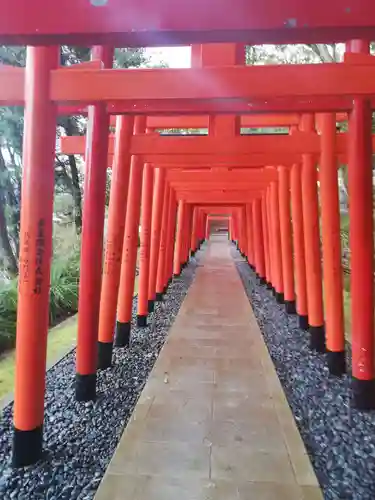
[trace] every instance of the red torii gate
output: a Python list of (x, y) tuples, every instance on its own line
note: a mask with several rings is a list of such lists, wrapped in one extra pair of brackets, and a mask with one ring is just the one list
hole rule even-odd
[[(272, 67), (208, 67), (185, 70), (117, 71), (92, 67), (74, 70), (58, 69), (58, 49), (54, 46), (29, 47), (25, 75), (19, 71), (0, 70), (0, 102), (10, 105), (25, 103), (25, 134), (21, 229), (21, 266), (18, 310), (14, 450), (14, 465), (28, 465), (41, 457), (49, 281), (52, 235), (53, 170), (56, 114), (66, 105), (90, 105), (86, 167), (77, 360), (77, 399), (87, 400), (95, 397), (99, 293), (92, 293), (100, 282), (104, 209), (105, 167), (108, 161), (108, 112), (129, 113), (117, 119), (114, 178), (112, 189), (105, 268), (100, 315), (107, 313), (107, 326), (114, 318), (109, 304), (117, 302), (118, 290), (125, 303), (120, 301), (117, 318), (117, 342), (125, 345), (129, 334), (130, 286), (134, 279), (142, 175), (149, 190), (151, 168), (143, 168), (143, 162), (157, 164), (161, 156), (171, 154), (159, 137), (137, 137), (147, 131), (146, 114), (229, 114), (216, 120), (212, 132), (219, 140), (209, 137), (207, 143), (195, 142), (195, 153), (212, 163), (212, 154), (230, 156), (233, 147), (240, 147), (245, 156), (254, 139), (234, 137), (238, 123), (235, 115), (256, 112), (323, 112), (321, 148), (316, 149), (311, 134), (315, 117), (306, 115), (302, 123), (306, 143), (289, 162), (291, 168), (280, 168), (277, 179), (265, 187), (221, 193), (175, 191), (165, 180), (165, 168), (158, 168), (155, 192), (158, 201), (152, 211), (151, 276), (162, 282), (171, 274), (174, 225), (178, 200), (178, 226), (175, 258), (185, 256), (195, 212), (206, 203), (216, 206), (240, 205), (233, 218), (238, 245), (256, 271), (274, 287), (278, 300), (287, 299), (287, 288), (290, 272), (290, 217), (286, 211), (290, 187), (297, 286), (297, 311), (310, 327), (312, 347), (322, 351), (324, 340), (315, 155), (321, 153), (319, 175), (322, 203), (324, 285), (327, 297), (326, 314), (328, 361), (331, 373), (341, 374), (345, 369), (339, 246), (336, 156), (341, 139), (335, 135), (335, 117), (331, 112), (350, 111), (350, 138), (348, 149), (351, 231), (354, 406), (367, 409), (375, 407), (373, 317), (373, 244), (371, 148), (371, 109), (375, 92), (375, 66), (371, 57), (352, 55), (343, 64)], [(343, 8), (341, 2), (298, 4), (293, 0), (284, 2), (282, 11), (274, 0), (256, 3), (243, 0), (218, 5), (214, 0), (179, 6), (177, 12), (173, 0), (134, 2), (125, 6), (121, 0), (90, 2), (65, 1), (63, 5), (52, 5), (46, 0), (3, 0), (0, 28), (0, 42), (32, 45), (58, 43), (126, 45), (133, 46), (162, 44), (219, 42), (268, 43), (343, 41), (355, 38), (370, 39), (375, 25), (372, 0), (358, 0), (355, 5)], [(93, 50), (93, 58), (102, 61), (104, 68), (111, 68), (112, 48), (102, 46)], [(112, 331), (110, 337), (98, 338), (103, 365), (111, 358)], [(190, 155), (183, 141), (173, 139), (174, 155)], [(352, 43), (351, 51), (368, 53), (368, 42)], [(229, 49), (221, 65), (235, 66), (233, 47)], [(212, 51), (204, 62), (217, 66), (218, 52)], [(261, 147), (257, 167), (269, 164)], [(281, 143), (275, 153), (289, 155), (287, 143)], [(115, 277), (121, 252), (123, 258), (120, 281)], [(199, 217), (198, 223), (200, 235), (205, 217)], [(228, 145), (220, 144), (220, 137), (228, 138)], [(120, 167), (131, 160), (131, 170)], [(218, 86), (206, 85), (209, 81), (221, 82)], [(156, 288), (150, 286), (151, 302)], [(133, 118), (128, 114), (136, 115), (133, 138)], [(249, 166), (243, 159), (239, 165)]]
[[(282, 10), (277, 0), (260, 3), (237, 0), (230, 3), (224, 2), (218, 5), (215, 0), (206, 0), (203, 9), (199, 0), (193, 0), (188, 4), (181, 4), (177, 10), (174, 0), (160, 0), (157, 4), (152, 0), (144, 0), (141, 5), (135, 0), (123, 4), (122, 0), (98, 0), (89, 2), (66, 0), (63, 5), (52, 5), (46, 0), (35, 0), (32, 5), (23, 0), (3, 0), (3, 14), (0, 24), (0, 43), (38, 45), (55, 43), (64, 44), (93, 45), (98, 43), (132, 47), (218, 42), (228, 42), (253, 44), (266, 43), (330, 43), (362, 38), (368, 40), (373, 35), (373, 5), (371, 0), (360, 0), (346, 7), (340, 2), (325, 3), (321, 0), (312, 5), (297, 3), (293, 0), (285, 0)], [(198, 19), (195, 12), (200, 12)]]

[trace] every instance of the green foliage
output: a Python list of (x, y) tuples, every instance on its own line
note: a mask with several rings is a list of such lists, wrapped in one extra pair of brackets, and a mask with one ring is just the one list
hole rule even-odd
[[(57, 259), (52, 263), (51, 270), (51, 280), (50, 297), (49, 320), (51, 326), (59, 322), (67, 316), (76, 312), (78, 308), (79, 274), (80, 274), (79, 259), (79, 252), (75, 247), (72, 252), (68, 257)], [(16, 332), (17, 304), (18, 278), (15, 278), (0, 287), (0, 352), (14, 345)]]
[(268, 135), (266, 134), (273, 135), (279, 134), (282, 135), (286, 135), (290, 132), (288, 127), (268, 127), (250, 128), (242, 127), (241, 130), (241, 134), (244, 135)]
[(106, 194), (105, 203), (107, 207), (109, 206), (110, 196), (111, 185), (112, 173), (112, 169), (107, 169), (106, 186)]
[(15, 338), (16, 328), (17, 302), (17, 290), (18, 280), (14, 279), (1, 287), (0, 292), (0, 352), (9, 347), (13, 344)]
[(184, 129), (176, 128), (172, 128), (170, 129), (157, 129), (157, 132), (163, 135), (208, 135), (208, 129), (206, 128), (196, 129), (192, 128)]
[(147, 63), (147, 58), (145, 57), (145, 53), (143, 48), (136, 48), (132, 49), (124, 48), (116, 48), (115, 51), (114, 64), (114, 68), (134, 68), (138, 67)]
[(51, 268), (50, 307), (50, 324), (54, 325), (60, 320), (66, 317), (67, 314), (75, 313), (78, 309), (78, 295), (80, 268), (79, 261), (79, 254), (76, 250), (68, 259), (59, 259), (54, 261)]
[(250, 65), (259, 64), (309, 64), (325, 62), (337, 62), (341, 60), (344, 52), (344, 44), (334, 44), (330, 45), (324, 44), (296, 44), (292, 45), (262, 45), (248, 46), (246, 50), (246, 63)]
[[(5, 268), (7, 276), (16, 276), (18, 265), (19, 232), (21, 196), (22, 156), (24, 117), (23, 107), (0, 107), (0, 216), (2, 231), (0, 231), (0, 269)], [(61, 193), (66, 192), (71, 194), (72, 206), (70, 212), (75, 225), (77, 234), (81, 234), (82, 220), (82, 193), (83, 175), (80, 162), (73, 156), (64, 156), (57, 153), (55, 167), (56, 191)], [(119, 68), (139, 67), (147, 62), (144, 49), (115, 49), (114, 67)], [(81, 116), (60, 116), (58, 120), (57, 135), (84, 135), (86, 130), (86, 118)], [(60, 65), (69, 66), (89, 61), (91, 54), (90, 47), (62, 46), (60, 54)], [(13, 66), (24, 67), (26, 62), (26, 48), (14, 46), (0, 46), (0, 63)]]

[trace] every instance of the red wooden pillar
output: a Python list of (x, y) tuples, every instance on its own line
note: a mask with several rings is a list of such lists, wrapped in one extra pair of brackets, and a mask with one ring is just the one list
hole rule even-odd
[(207, 215), (202, 213), (201, 224), (201, 236), (200, 247), (205, 241), (205, 227), (207, 216)]
[(262, 221), (263, 237), (264, 243), (265, 265), (265, 274), (266, 284), (270, 282), (270, 271), (269, 242), (268, 225), (267, 216), (266, 193), (263, 191), (261, 200), (262, 208)]
[(301, 329), (308, 330), (308, 317), (307, 298), (306, 279), (305, 250), (303, 218), (301, 172), (302, 165), (294, 164), (291, 169), (291, 206), (292, 216), (294, 259), (294, 266), (296, 289), (296, 307), (299, 320), (299, 325)]
[(202, 214), (201, 209), (197, 206), (197, 218), (196, 237), (196, 251), (198, 251), (200, 247), (201, 241), (201, 228)]
[(243, 257), (245, 258), (247, 253), (247, 240), (246, 235), (247, 231), (246, 222), (246, 207), (245, 205), (241, 207), (240, 214), (240, 230), (241, 248), (241, 252)]
[(182, 247), (181, 251), (180, 260), (181, 270), (185, 267), (186, 263), (187, 245), (188, 224), (189, 214), (189, 207), (190, 207), (188, 203), (186, 203), (185, 206), (183, 222), (182, 237)]
[(184, 257), (183, 262), (185, 266), (187, 265), (190, 257), (190, 245), (191, 239), (192, 217), (192, 206), (191, 204), (187, 204), (186, 223), (186, 234), (184, 242)]
[(243, 253), (242, 250), (242, 209), (240, 208), (238, 209), (237, 222), (237, 242), (238, 248), (242, 256)]
[(254, 254), (254, 234), (252, 216), (252, 207), (251, 203), (247, 203), (249, 204), (246, 204), (246, 211), (247, 233), (247, 246), (248, 262), (251, 269), (254, 270), (254, 261), (255, 263)]
[(170, 208), (168, 224), (168, 237), (167, 260), (166, 279), (165, 277), (166, 289), (172, 281), (173, 274), (174, 258), (176, 235), (177, 211), (178, 206), (176, 201), (175, 194), (173, 190), (171, 190), (170, 199)]
[(273, 230), (271, 212), (271, 186), (268, 186), (266, 190), (266, 210), (268, 231), (269, 251), (269, 278), (267, 288), (274, 291), (274, 253), (275, 247), (273, 239)]
[(184, 227), (183, 246), (181, 265), (184, 268), (188, 263), (190, 252), (191, 229), (192, 215), (192, 208), (191, 204), (186, 204), (185, 217)]
[(321, 157), (319, 173), (322, 231), (323, 275), (323, 282), (325, 302), (325, 321), (328, 367), (331, 374), (339, 376), (346, 372), (345, 353), (345, 345), (343, 303), (340, 223), (340, 215), (336, 149), (336, 118), (334, 113), (326, 113), (321, 115)]
[(265, 263), (264, 240), (263, 230), (262, 211), (262, 207), (261, 200), (262, 199), (258, 198), (253, 201), (254, 207), (255, 223), (254, 225), (256, 233), (255, 243), (256, 259), (258, 267), (257, 271), (258, 271), (259, 282), (262, 286), (266, 283), (265, 276)]
[[(348, 165), (351, 271), (352, 354), (353, 394), (353, 407), (364, 410), (375, 409), (374, 339), (374, 277), (373, 203), (372, 152), (371, 135), (372, 115), (370, 102), (360, 97), (353, 100), (353, 107), (349, 121), (349, 158)], [(352, 51), (357, 52), (368, 53), (369, 49), (368, 43), (363, 41), (353, 41), (352, 46)]]
[(205, 223), (205, 239), (208, 240), (210, 236), (210, 228), (209, 219), (207, 215), (206, 214)]
[(199, 216), (199, 220), (198, 243), (198, 251), (204, 242), (204, 228), (205, 230), (204, 222), (205, 214), (200, 209)]
[(259, 265), (259, 253), (257, 249), (258, 241), (258, 230), (256, 218), (255, 207), (255, 200), (252, 200), (251, 204), (251, 216), (252, 220), (253, 236), (253, 247), (254, 265), (254, 269), (257, 277), (258, 277)]
[(165, 183), (165, 190), (163, 208), (160, 242), (160, 247), (158, 263), (156, 285), (156, 301), (162, 301), (166, 283), (165, 278), (166, 259), (167, 247), (168, 225), (168, 220), (170, 205), (171, 188)]
[[(138, 247), (141, 200), (142, 188), (143, 162), (141, 157), (132, 155), (129, 183), (124, 236), (121, 266), (120, 280), (117, 309), (117, 317), (115, 337), (115, 346), (120, 347), (125, 347), (129, 344), (131, 328), (133, 298)], [(146, 127), (146, 117), (142, 116), (135, 117), (134, 133), (137, 134), (145, 133)]]
[[(108, 158), (109, 117), (106, 111), (106, 103), (101, 103), (89, 107), (88, 122), (83, 214), (83, 221), (81, 245), (81, 261), (79, 295), (78, 333), (76, 357), (76, 400), (81, 401), (87, 401), (96, 399), (96, 374), (98, 359), (98, 335), (102, 269), (104, 221), (105, 213), (106, 174)], [(113, 48), (100, 46), (94, 48), (92, 54), (93, 59), (100, 59), (106, 68), (112, 67), (113, 59)]]
[(202, 244), (209, 238), (209, 234), (207, 233), (208, 215), (206, 214), (204, 214), (203, 223), (203, 239)]
[(25, 112), (20, 239), (20, 269), (18, 294), (14, 415), (13, 446), (12, 462), (15, 467), (27, 466), (36, 463), (42, 456), (46, 355), (49, 318), (50, 267), (52, 251), (52, 228), (54, 181), (54, 161), (56, 134), (56, 106), (49, 100), (50, 78), (50, 71), (57, 68), (59, 57), (59, 47), (27, 47), (25, 85)]
[(282, 166), (278, 168), (279, 184), (279, 201), (280, 223), (281, 245), (284, 293), (284, 300), (287, 313), (292, 314), (296, 314), (294, 284), (293, 259), (291, 225), (290, 202), (290, 175), (289, 168)]
[(148, 298), (150, 271), (150, 250), (151, 228), (152, 204), (153, 197), (152, 196), (154, 184), (154, 167), (150, 164), (145, 164), (143, 171), (142, 193), (141, 200), (141, 224), (139, 258), (138, 297), (137, 312), (137, 326), (142, 327), (147, 327), (148, 305)]
[(281, 304), (284, 302), (283, 276), (282, 267), (281, 244), (280, 222), (279, 207), (278, 182), (271, 182), (270, 200), (271, 218), (272, 231), (273, 235), (272, 240), (274, 248), (273, 251), (273, 274), (275, 294), (277, 302)]
[(196, 237), (196, 251), (198, 251), (201, 243), (201, 227), (202, 213), (200, 207), (197, 206), (197, 218)]
[(198, 220), (199, 214), (198, 209), (197, 207), (193, 207), (193, 218), (192, 225), (191, 242), (190, 247), (191, 245), (191, 255), (194, 256), (197, 250), (198, 246), (198, 239), (197, 235), (198, 227)]
[(108, 212), (107, 233), (100, 303), (98, 347), (98, 369), (105, 369), (111, 366), (112, 361), (113, 339), (116, 320), (116, 312), (120, 279), (121, 259), (124, 235), (126, 208), (129, 181), (130, 163), (129, 148), (134, 126), (134, 118), (126, 115), (117, 116), (116, 124), (115, 147), (109, 207)]
[[(325, 335), (323, 309), (322, 286), (321, 257), (320, 248), (319, 215), (317, 185), (317, 172), (314, 157), (309, 154), (302, 155), (302, 199), (304, 230), (305, 250), (306, 281), (307, 289), (308, 313), (310, 340), (310, 348), (318, 352), (325, 352)], [(301, 128), (305, 131), (314, 132), (314, 115), (311, 114), (302, 116)]]
[(151, 241), (150, 269), (148, 291), (148, 312), (154, 312), (154, 303), (156, 295), (156, 283), (160, 244), (160, 237), (165, 188), (166, 169), (161, 168), (157, 168), (155, 174), (155, 180), (153, 201), (152, 214)]
[(187, 243), (187, 261), (189, 261), (191, 256), (192, 250), (193, 229), (194, 221), (194, 206), (191, 204), (189, 204), (189, 221)]
[(173, 253), (175, 233), (176, 217), (176, 204), (173, 190), (170, 188), (169, 196), (168, 211), (167, 217), (168, 217), (167, 225), (166, 242), (165, 261), (163, 281), (163, 294), (165, 294), (170, 284), (173, 271), (173, 262), (171, 266)]
[(176, 245), (175, 244), (174, 258), (173, 273), (176, 277), (180, 275), (181, 271), (181, 258), (183, 249), (182, 244), (183, 246), (183, 239), (184, 223), (186, 208), (186, 204), (184, 200), (179, 200), (178, 207), (177, 222)]
[(183, 254), (182, 263), (184, 267), (187, 265), (189, 258), (189, 251), (191, 235), (190, 229), (191, 215), (191, 205), (187, 203), (186, 210), (185, 230), (184, 233), (184, 247)]

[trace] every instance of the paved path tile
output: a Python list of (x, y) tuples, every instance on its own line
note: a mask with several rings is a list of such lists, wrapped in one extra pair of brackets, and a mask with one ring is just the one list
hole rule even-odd
[(228, 242), (220, 236), (213, 238), (209, 244), (195, 278), (135, 409), (97, 493), (95, 500), (322, 500), (321, 492), (299, 433), (231, 257)]

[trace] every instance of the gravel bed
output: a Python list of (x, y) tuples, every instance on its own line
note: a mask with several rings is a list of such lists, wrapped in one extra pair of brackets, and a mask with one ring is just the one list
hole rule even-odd
[(32, 467), (15, 470), (9, 466), (11, 451), (13, 404), (3, 409), (0, 432), (0, 499), (5, 500), (11, 499), (18, 500), (28, 499), (37, 500), (89, 500), (93, 498), (123, 431), (167, 336), (168, 331), (176, 316), (194, 276), (198, 261), (193, 257), (188, 267), (184, 269), (180, 277), (173, 280), (163, 303), (156, 303), (155, 311), (150, 317), (150, 326), (140, 329), (135, 326), (137, 298), (133, 300), (133, 318), (132, 339), (130, 349), (114, 349), (114, 361), (112, 369), (98, 372), (98, 397), (95, 403), (76, 403), (74, 397), (75, 349), (47, 372), (47, 385), (45, 406), (44, 445), (46, 452), (44, 460)]
[[(350, 407), (350, 375), (340, 379), (331, 377), (326, 366), (324, 356), (311, 352), (308, 345), (308, 334), (298, 328), (296, 317), (287, 315), (283, 306), (278, 305), (269, 290), (257, 284), (255, 275), (244, 260), (239, 258), (234, 248), (232, 254), (236, 262), (236, 266), (242, 280), (278, 375), (281, 382), (322, 489), (326, 500), (375, 500), (375, 412), (360, 412)], [(351, 352), (348, 344), (347, 349), (348, 354), (347, 367), (351, 366)]]

